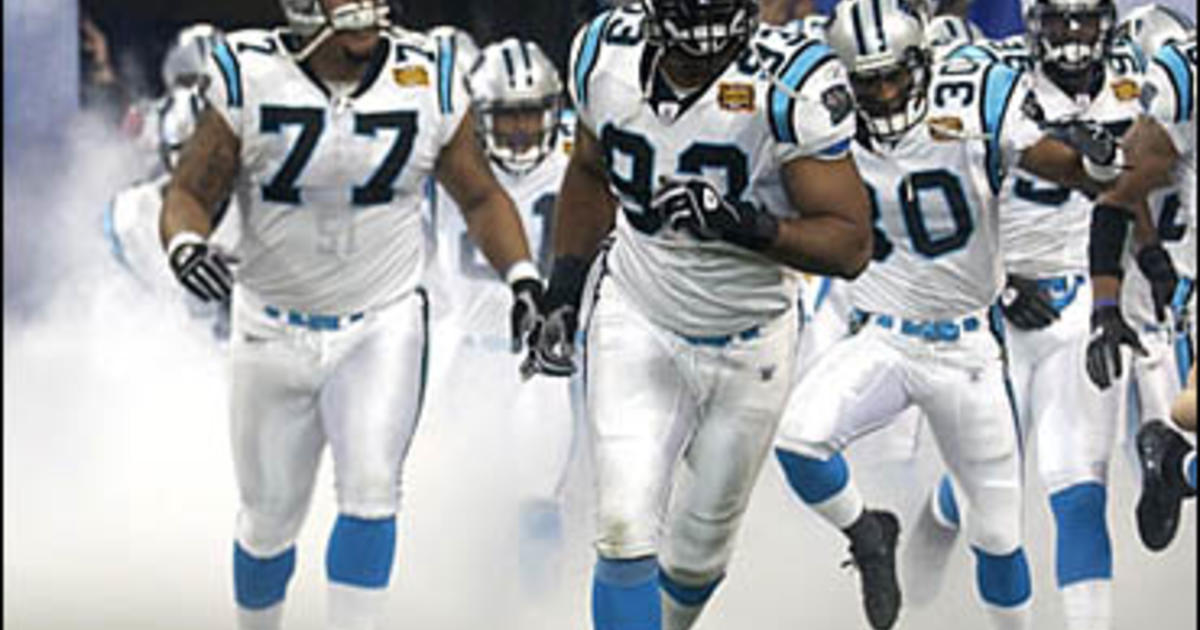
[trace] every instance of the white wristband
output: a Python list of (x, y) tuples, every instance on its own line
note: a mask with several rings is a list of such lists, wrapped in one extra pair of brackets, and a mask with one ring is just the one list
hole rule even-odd
[(203, 244), (207, 242), (205, 238), (194, 232), (190, 231), (181, 231), (171, 238), (166, 249), (168, 256), (172, 253), (176, 251), (178, 247), (189, 244)]
[(1098, 182), (1105, 183), (1111, 182), (1117, 179), (1123, 171), (1125, 163), (1123, 151), (1119, 146), (1112, 164), (1106, 166), (1097, 164), (1085, 156), (1082, 159), (1084, 169), (1086, 174), (1092, 179)]
[(531, 260), (521, 260), (511, 265), (505, 273), (505, 281), (510, 286), (519, 281), (528, 279), (531, 280), (540, 280), (540, 275), (536, 266)]

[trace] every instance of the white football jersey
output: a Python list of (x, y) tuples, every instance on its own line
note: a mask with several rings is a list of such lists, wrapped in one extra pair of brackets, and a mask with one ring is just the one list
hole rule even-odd
[[(447, 301), (449, 320), (462, 332), (486, 337), (485, 347), (508, 350), (510, 332), (508, 315), (512, 302), (511, 290), (492, 267), (467, 233), (467, 225), (453, 199), (439, 186), (434, 193), (431, 205), (436, 234), (437, 293)], [(549, 274), (548, 266), (552, 253), (552, 219), (556, 201), (569, 158), (572, 135), (570, 128), (560, 130), (558, 147), (530, 172), (522, 175), (515, 175), (493, 164), (493, 170), (499, 182), (516, 204), (527, 238), (544, 276)], [(565, 122), (564, 127), (573, 123)]]
[(236, 281), (264, 302), (278, 308), (330, 315), (350, 314), (392, 302), (418, 286), (423, 271), (425, 242), (421, 218), (425, 185), (442, 150), (458, 130), (469, 105), (462, 81), (457, 78), (454, 47), (449, 39), (437, 44), (423, 34), (396, 29), (384, 33), (360, 84), (325, 84), (289, 54), (290, 36), (283, 31), (246, 30), (231, 34), (214, 49), (210, 102), (241, 141), (239, 177), (235, 189), (242, 208), (242, 237)]
[(1042, 137), (1036, 125), (1023, 114), (1023, 105), (1030, 96), (1029, 86), (1018, 71), (1000, 63), (964, 58), (953, 58), (934, 66), (929, 91), (929, 110), (924, 123), (913, 128), (892, 146), (862, 139), (854, 143), (854, 155), (873, 204), (875, 223), (875, 251), (872, 264), (850, 286), (850, 302), (859, 310), (925, 320), (955, 318), (990, 307), (1004, 283), (999, 238), (998, 202), (1009, 168), (1019, 160), (1019, 153)]
[[(1035, 278), (1046, 278), (1074, 274), (1086, 274), (1088, 269), (1088, 248), (1092, 203), (1086, 196), (1017, 168), (1001, 196), (1001, 234), (1007, 269), (1012, 273)], [(1111, 50), (1103, 77), (1094, 96), (1073, 96), (1065, 92), (1038, 67), (1028, 50), (1017, 46), (1024, 41), (1010, 38), (997, 47), (987, 43), (973, 49), (963, 49), (960, 55), (977, 51), (1020, 69), (1030, 68), (1026, 75), (1040, 107), (1037, 115), (1047, 122), (1081, 119), (1099, 122), (1117, 137), (1121, 137), (1140, 114), (1139, 95), (1143, 79), (1144, 59), (1139, 50), (1127, 43), (1119, 43)]]
[(1195, 236), (1197, 219), (1195, 102), (1197, 98), (1196, 38), (1183, 42), (1173, 42), (1163, 46), (1151, 61), (1146, 77), (1142, 100), (1147, 110), (1167, 131), (1180, 155), (1175, 174), (1176, 188), (1158, 191), (1150, 197), (1150, 205), (1158, 227), (1160, 239), (1171, 254), (1178, 271), (1185, 275), (1195, 277), (1196, 271)]
[(658, 55), (642, 36), (645, 18), (639, 6), (606, 11), (581, 30), (572, 47), (569, 86), (581, 123), (600, 140), (613, 190), (621, 205), (615, 227), (616, 243), (607, 257), (609, 272), (632, 302), (653, 322), (684, 335), (713, 336), (739, 332), (767, 322), (790, 309), (797, 292), (796, 273), (752, 251), (719, 241), (700, 241), (686, 233), (668, 229), (647, 209), (663, 178), (706, 177), (728, 197), (761, 203), (779, 217), (796, 217), (781, 182), (781, 168), (786, 162), (803, 157), (843, 158), (853, 131), (852, 101), (844, 69), (827, 45), (805, 36), (797, 27), (760, 27), (747, 50), (708, 85), (686, 95), (677, 95), (656, 70)]

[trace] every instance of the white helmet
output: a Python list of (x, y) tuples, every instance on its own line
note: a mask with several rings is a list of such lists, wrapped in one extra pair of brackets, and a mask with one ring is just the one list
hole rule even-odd
[(159, 108), (158, 125), (159, 151), (165, 169), (169, 172), (173, 172), (177, 166), (183, 146), (196, 129), (200, 115), (206, 105), (202, 93), (203, 88), (198, 85), (175, 85), (170, 87), (167, 94)]
[(374, 29), (385, 29), (391, 26), (389, 15), (392, 9), (388, 0), (361, 0), (344, 4), (331, 11), (327, 11), (324, 6), (324, 0), (279, 0), (282, 9), (288, 21), (290, 30), (299, 36), (312, 38), (295, 57), (299, 60), (305, 59), (335, 32)]
[(207, 62), (212, 53), (215, 43), (224, 37), (223, 32), (208, 23), (199, 23), (183, 29), (177, 33), (167, 51), (161, 69), (163, 83), (167, 90), (179, 85), (199, 83), (207, 84)]
[(480, 56), (480, 49), (477, 43), (470, 33), (458, 27), (451, 25), (440, 25), (429, 29), (428, 35), (436, 40), (447, 39), (453, 42), (455, 47), (455, 57), (460, 75), (467, 76)]
[(926, 42), (937, 59), (952, 52), (961, 46), (983, 41), (987, 38), (978, 27), (967, 19), (951, 15), (940, 15), (930, 20), (926, 28)]
[[(833, 18), (826, 28), (826, 40), (847, 68), (855, 94), (860, 120), (873, 137), (885, 140), (896, 139), (923, 120), (928, 110), (927, 92), (931, 74), (931, 54), (925, 41), (924, 21), (917, 9), (904, 0), (843, 0), (836, 5)], [(886, 100), (876, 98), (875, 91), (882, 85), (890, 84), (898, 80), (907, 80), (897, 97)]]
[(1111, 49), (1116, 21), (1116, 9), (1113, 0), (1023, 0), (1025, 5), (1024, 13), (1031, 52), (1039, 64), (1050, 74), (1079, 75), (1103, 64)]
[[(509, 38), (484, 48), (468, 79), (468, 84), (479, 137), (489, 157), (502, 168), (514, 174), (523, 174), (533, 169), (554, 150), (557, 142), (562, 106), (562, 83), (555, 67), (535, 42)], [(498, 120), (499, 115), (539, 113), (541, 122), (536, 132), (526, 129), (501, 129)]]
[(1153, 56), (1165, 44), (1171, 41), (1183, 41), (1190, 37), (1196, 25), (1186, 16), (1167, 6), (1158, 4), (1147, 4), (1131, 10), (1118, 25), (1115, 36), (1130, 39), (1142, 49), (1147, 56)]

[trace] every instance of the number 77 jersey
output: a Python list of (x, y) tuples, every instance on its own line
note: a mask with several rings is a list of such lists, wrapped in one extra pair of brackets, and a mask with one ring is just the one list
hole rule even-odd
[(437, 43), (421, 34), (396, 29), (382, 34), (361, 82), (341, 84), (321, 81), (305, 63), (297, 63), (288, 51), (288, 35), (279, 31), (248, 30), (234, 33), (214, 49), (208, 100), (240, 140), (240, 172), (234, 189), (244, 211), (237, 282), (263, 302), (279, 308), (324, 314), (354, 313), (389, 303), (417, 287), (422, 271), (424, 244), (421, 216), (425, 184), (443, 147), (449, 143), (460, 125), (469, 105), (460, 77), (456, 76), (453, 43)]
[(874, 257), (866, 272), (850, 285), (851, 304), (863, 311), (923, 320), (955, 318), (990, 307), (1003, 286), (1003, 263), (999, 241), (998, 200), (1006, 174), (1023, 151), (1043, 136), (1035, 123), (1022, 112), (1026, 103), (1033, 105), (1025, 76), (1003, 64), (956, 58), (934, 66), (928, 92), (927, 118), (892, 145), (858, 139), (852, 151), (868, 190), (874, 221)]

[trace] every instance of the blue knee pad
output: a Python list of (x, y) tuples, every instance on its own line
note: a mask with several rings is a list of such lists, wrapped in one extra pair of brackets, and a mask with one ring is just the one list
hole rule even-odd
[(656, 557), (651, 556), (632, 560), (616, 560), (600, 558), (595, 566), (592, 597), (592, 615), (595, 630), (661, 630), (661, 607), (658, 583), (658, 569)]
[(961, 516), (959, 512), (952, 484), (948, 476), (943, 475), (940, 481), (937, 492), (937, 505), (942, 517), (955, 526), (961, 526)]
[(977, 586), (982, 599), (991, 605), (1003, 608), (1013, 608), (1026, 603), (1031, 598), (1031, 580), (1027, 561), (1023, 549), (1019, 548), (1012, 553), (1001, 556), (991, 555), (977, 548), (973, 548), (977, 560), (976, 567)]
[(791, 487), (805, 503), (812, 505), (821, 503), (829, 499), (845, 488), (849, 481), (849, 469), (841, 454), (836, 454), (826, 461), (806, 457), (777, 447), (776, 455)]
[(659, 567), (659, 579), (660, 587), (676, 602), (682, 605), (690, 607), (700, 606), (706, 603), (711, 597), (724, 578), (724, 574), (706, 585), (697, 587), (682, 585), (671, 578), (667, 572)]
[(238, 605), (244, 609), (257, 610), (268, 608), (282, 601), (285, 597), (287, 586), (294, 572), (296, 555), (294, 546), (280, 554), (271, 558), (261, 559), (250, 555), (235, 541), (234, 550), (234, 574), (235, 598)]
[(396, 526), (395, 516), (378, 519), (364, 519), (340, 514), (334, 526), (327, 548), (326, 561), (327, 574), (330, 581), (365, 588), (383, 588), (388, 585), (395, 552)]
[(1088, 482), (1072, 486), (1051, 495), (1050, 500), (1057, 531), (1056, 560), (1056, 572), (1059, 588), (1082, 581), (1112, 578), (1113, 562), (1111, 543), (1106, 521), (1106, 488), (1098, 482)]

